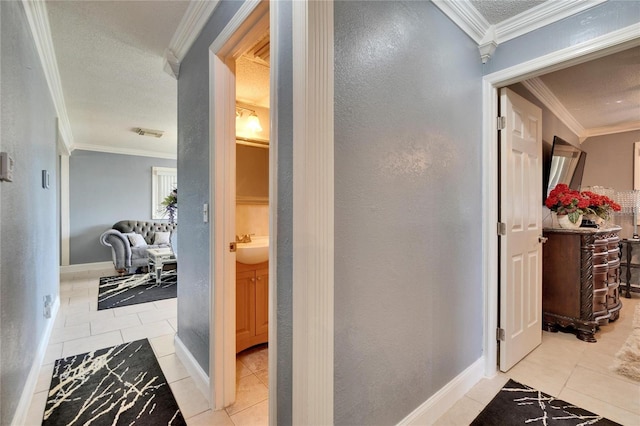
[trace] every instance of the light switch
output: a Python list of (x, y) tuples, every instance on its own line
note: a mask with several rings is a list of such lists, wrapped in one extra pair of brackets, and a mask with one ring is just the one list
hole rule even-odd
[(206, 202), (203, 206), (203, 221), (204, 223), (208, 223), (209, 217), (209, 207), (207, 203)]
[(0, 181), (4, 181), (11, 182), (13, 181), (14, 163), (13, 157), (9, 156), (7, 152), (0, 152)]

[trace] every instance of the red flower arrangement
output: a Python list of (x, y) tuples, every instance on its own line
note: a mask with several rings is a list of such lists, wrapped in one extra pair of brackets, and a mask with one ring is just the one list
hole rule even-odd
[(604, 219), (608, 219), (611, 211), (620, 211), (622, 207), (608, 197), (588, 191), (582, 192), (572, 190), (565, 184), (558, 184), (549, 194), (544, 204), (551, 210), (555, 212), (559, 215), (568, 215), (569, 220), (576, 224), (582, 214), (594, 214)]
[(585, 191), (581, 193), (589, 199), (589, 209), (595, 214), (606, 221), (609, 218), (611, 211), (621, 211), (621, 206), (606, 196), (598, 194), (589, 191)]
[(549, 194), (544, 204), (551, 210), (555, 212), (559, 215), (568, 215), (569, 220), (573, 223), (576, 223), (583, 214), (588, 213), (589, 203), (589, 199), (581, 194), (579, 191), (572, 190), (565, 184), (558, 184)]

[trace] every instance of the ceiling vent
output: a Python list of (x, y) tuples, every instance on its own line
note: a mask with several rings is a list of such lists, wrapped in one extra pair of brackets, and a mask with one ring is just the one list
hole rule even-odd
[(159, 138), (163, 136), (164, 131), (160, 130), (149, 129), (141, 128), (136, 128), (135, 127), (134, 132), (141, 136), (146, 136)]

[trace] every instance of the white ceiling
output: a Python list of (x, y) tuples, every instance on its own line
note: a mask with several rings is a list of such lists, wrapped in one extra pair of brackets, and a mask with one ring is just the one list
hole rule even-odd
[[(47, 0), (46, 5), (64, 100), (68, 114), (75, 148), (89, 149), (175, 158), (177, 138), (177, 81), (163, 70), (163, 57), (190, 6), (187, 0), (141, 1), (89, 1)], [(577, 131), (616, 125), (640, 118), (640, 69), (639, 50), (635, 49), (540, 77), (533, 82), (539, 87), (546, 87), (575, 122)], [(520, 0), (474, 0), (454, 3), (435, 0), (436, 4), (461, 5), (479, 15), (485, 29), (489, 24), (498, 30), (504, 23), (524, 22), (528, 13), (549, 5), (559, 5), (558, 1)], [(238, 60), (238, 99), (244, 103), (269, 107), (268, 65), (255, 58)], [(163, 138), (144, 137), (132, 132), (137, 127), (165, 130)]]

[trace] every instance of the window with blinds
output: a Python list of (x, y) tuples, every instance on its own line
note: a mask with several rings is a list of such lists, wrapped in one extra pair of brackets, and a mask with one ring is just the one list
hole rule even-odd
[(152, 167), (152, 219), (167, 219), (168, 215), (166, 212), (165, 207), (160, 203), (170, 194), (173, 189), (177, 189), (177, 168), (159, 167)]

